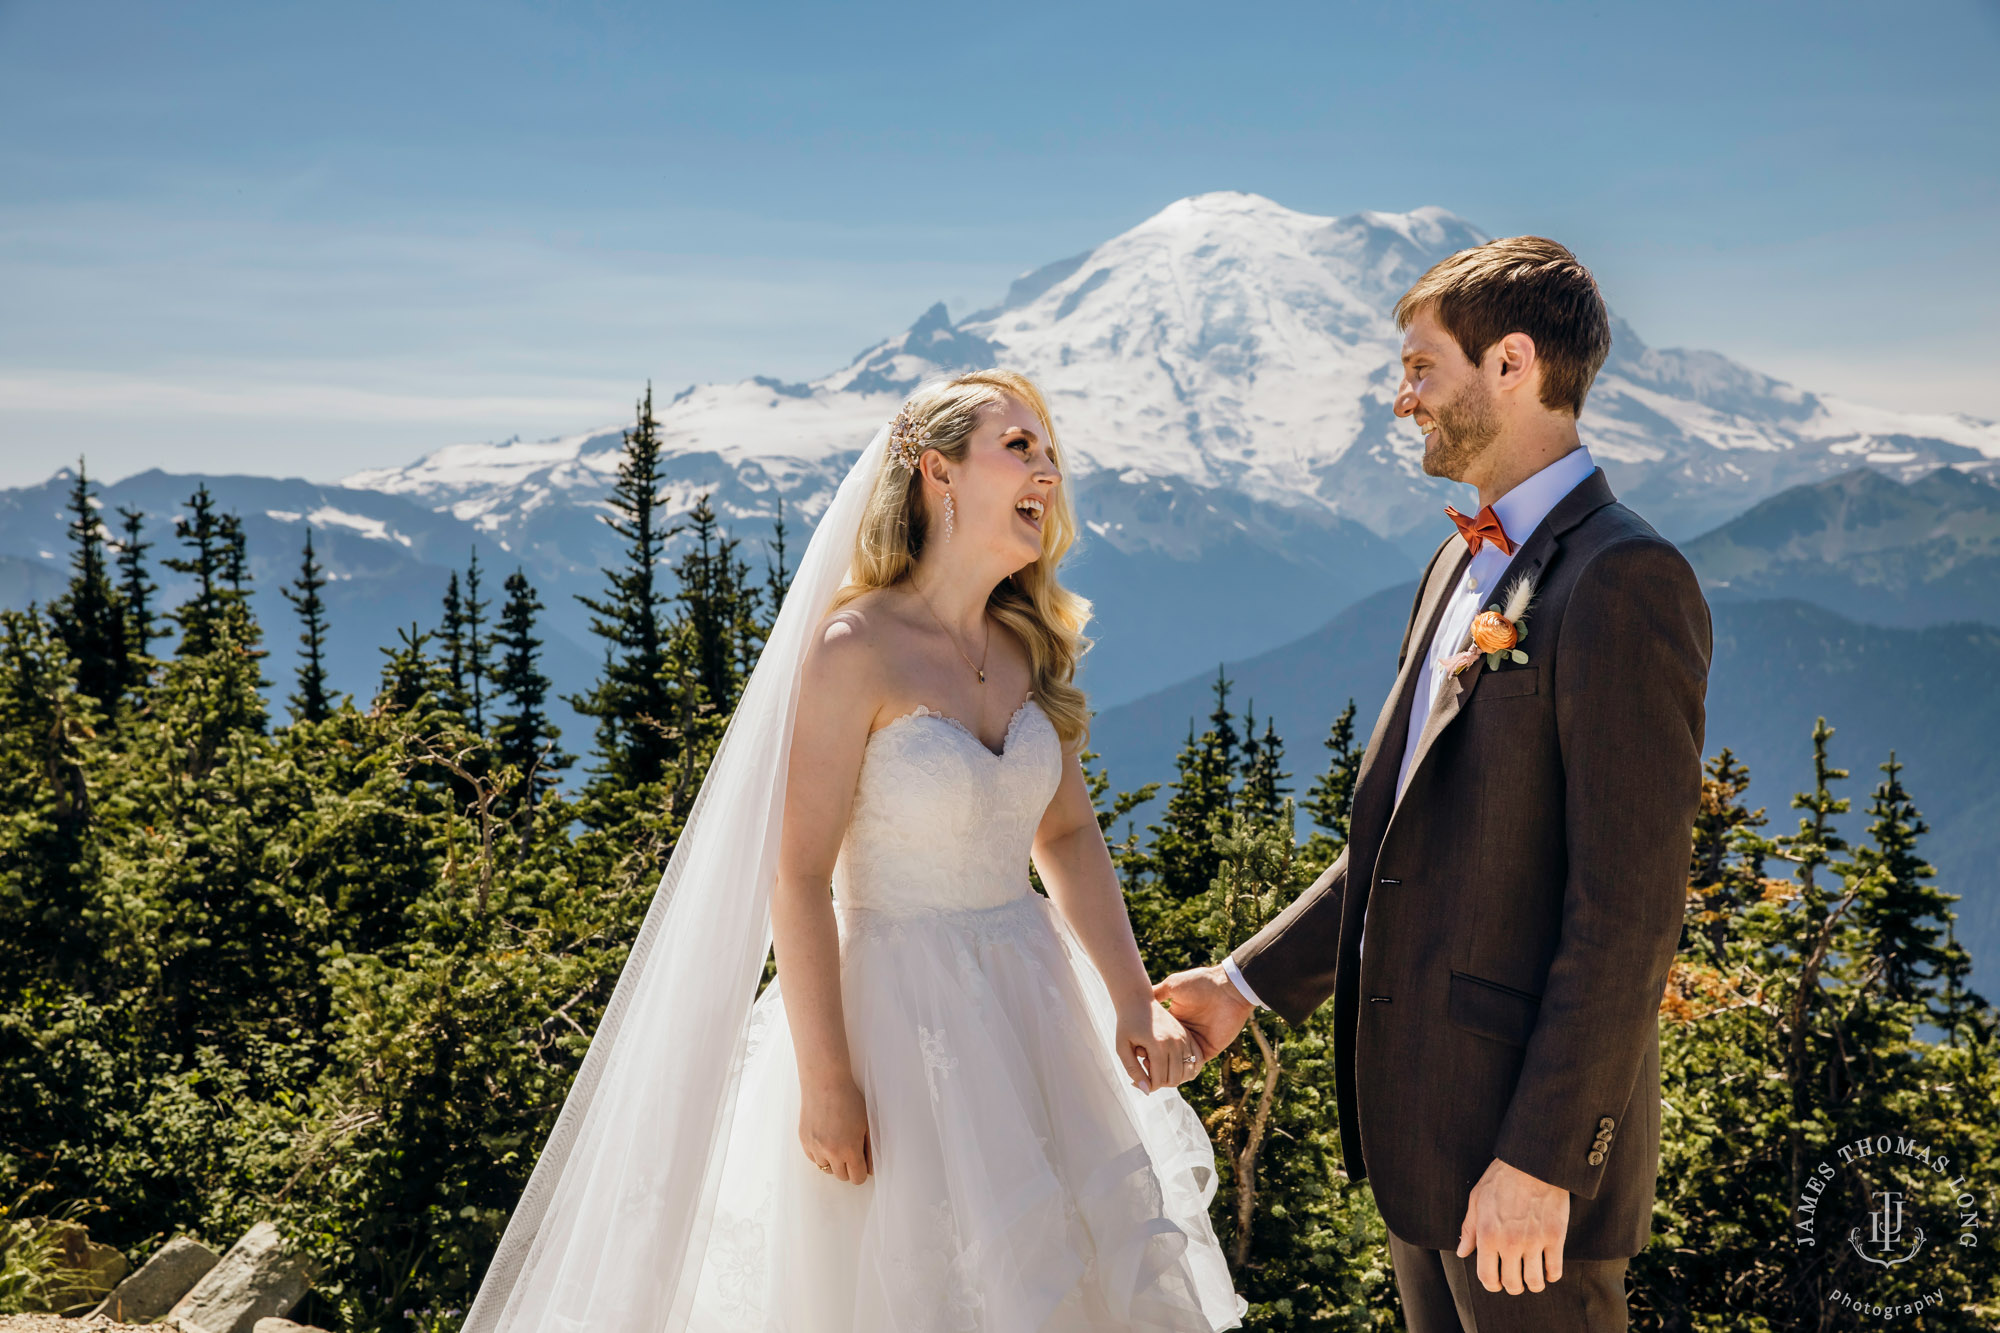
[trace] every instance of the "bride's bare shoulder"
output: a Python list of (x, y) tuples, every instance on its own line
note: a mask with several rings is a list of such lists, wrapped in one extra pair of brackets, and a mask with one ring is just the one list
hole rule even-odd
[(898, 596), (890, 589), (870, 589), (822, 617), (808, 652), (808, 672), (836, 688), (879, 679), (893, 643), (903, 631)]
[(852, 656), (877, 649), (897, 632), (900, 620), (896, 596), (889, 589), (872, 589), (859, 595), (823, 617), (817, 629), (813, 651)]

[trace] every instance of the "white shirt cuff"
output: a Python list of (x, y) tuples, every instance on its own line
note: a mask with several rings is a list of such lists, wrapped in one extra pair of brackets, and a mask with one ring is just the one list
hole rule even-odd
[(1224, 972), (1243, 998), (1256, 1007), (1265, 1007), (1246, 980), (1232, 957), (1226, 955), (1222, 964)]

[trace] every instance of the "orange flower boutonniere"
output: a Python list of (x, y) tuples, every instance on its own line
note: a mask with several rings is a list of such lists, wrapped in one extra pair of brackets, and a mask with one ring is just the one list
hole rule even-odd
[(1533, 601), (1534, 585), (1531, 577), (1524, 574), (1513, 582), (1500, 602), (1493, 604), (1474, 618), (1469, 630), (1470, 645), (1444, 663), (1449, 674), (1457, 675), (1481, 656), (1485, 656), (1487, 669), (1497, 669), (1505, 659), (1523, 665), (1530, 659), (1520, 645), (1527, 636), (1526, 615)]

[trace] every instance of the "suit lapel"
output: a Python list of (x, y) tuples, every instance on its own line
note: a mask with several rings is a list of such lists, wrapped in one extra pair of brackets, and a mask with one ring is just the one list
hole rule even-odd
[[(1557, 503), (1525, 541), (1520, 544), (1499, 579), (1493, 585), (1493, 601), (1498, 602), (1517, 577), (1525, 576), (1538, 581), (1559, 550), (1562, 537), (1591, 513), (1615, 499), (1600, 467), (1590, 474)], [(1447, 678), (1417, 740), (1410, 766), (1409, 785), (1414, 785), (1423, 764), (1435, 742), (1457, 716), (1485, 671), (1483, 656), (1455, 676)], [(1456, 652), (1470, 646), (1469, 636), (1453, 647)], [(1417, 659), (1414, 653), (1406, 662), (1406, 671)], [(1436, 610), (1441, 612), (1444, 600), (1440, 597)], [(1532, 631), (1533, 613), (1526, 618)], [(1435, 612), (1431, 632), (1435, 634)]]
[(1471, 557), (1461, 540), (1455, 553), (1442, 554), (1432, 567), (1411, 632), (1411, 638), (1384, 715), (1371, 742), (1356, 786), (1353, 834), (1359, 835), (1362, 830), (1385, 827), (1395, 799), (1395, 786), (1408, 733), (1410, 710), (1426, 679), (1430, 645), (1451, 590), (1457, 586)]

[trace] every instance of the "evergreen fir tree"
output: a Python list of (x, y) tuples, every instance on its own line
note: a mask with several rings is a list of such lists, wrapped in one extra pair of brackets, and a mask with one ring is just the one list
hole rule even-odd
[(249, 607), (247, 561), (241, 524), (232, 516), (217, 513), (204, 482), (189, 501), (194, 517), (176, 519), (176, 535), (193, 554), (164, 561), (169, 568), (196, 578), (195, 594), (170, 614), (182, 626), (182, 638), (168, 672), (175, 696), (194, 710), (189, 757), (195, 771), (204, 772), (238, 730), (263, 731), (268, 721), (261, 690), (270, 683), (262, 677), (258, 662), (267, 654), (259, 645), (262, 634)]
[(1240, 741), (1228, 703), (1231, 684), (1220, 666), (1212, 689), (1215, 701), (1207, 729), (1196, 738), (1190, 725), (1190, 737), (1177, 762), (1177, 774), (1161, 825), (1154, 829), (1161, 878), (1171, 898), (1185, 900), (1206, 893), (1219, 868), (1220, 858), (1213, 845), (1212, 821), (1234, 805), (1234, 786), (1240, 770)]
[(1761, 844), (1748, 834), (1768, 823), (1763, 808), (1751, 811), (1740, 801), (1750, 782), (1747, 770), (1726, 747), (1708, 761), (1692, 839), (1690, 894), (1700, 901), (1684, 928), (1684, 945), (1691, 935), (1701, 941), (1712, 964), (1724, 963), (1731, 923), (1764, 894), (1764, 856)]
[(1947, 918), (1937, 1021), (1946, 1033), (1947, 1044), (1956, 1047), (1963, 1038), (1983, 1047), (1991, 1041), (1996, 1032), (1991, 1017), (1992, 1006), (1983, 996), (1971, 990), (1967, 984), (1972, 968), (1971, 953), (1956, 939), (1954, 914)]
[(756, 590), (747, 584), (747, 571), (735, 555), (740, 542), (723, 534), (708, 494), (701, 495), (682, 528), (693, 535), (693, 546), (674, 566), (679, 586), (676, 596), (689, 635), (694, 676), (701, 689), (700, 712), (725, 715), (732, 708), (745, 672), (739, 646), (754, 621)]
[(143, 512), (129, 507), (120, 507), (123, 536), (118, 543), (117, 562), (120, 574), (120, 590), (124, 611), (126, 673), (122, 687), (133, 694), (142, 691), (149, 680), (155, 662), (150, 653), (150, 642), (161, 634), (154, 627), (151, 597), (159, 588), (148, 579), (143, 555), (153, 544), (142, 539)]
[(247, 598), (246, 584), (250, 581), (246, 535), (239, 516), (232, 512), (224, 512), (217, 517), (223, 545), (223, 574), (233, 598), (240, 603)]
[[(40, 609), (32, 603), (24, 612), (0, 611), (0, 726), (14, 749), (12, 771), (0, 785), (7, 799), (1, 809), (27, 813), (45, 802), (58, 842), (39, 846), (37, 857), (0, 860), (0, 889), (22, 890), (7, 880), (16, 870), (45, 871), (71, 866), (77, 855), (76, 839), (91, 819), (92, 795), (82, 749), (105, 714), (101, 702), (81, 691), (78, 663)], [(31, 894), (22, 905), (32, 910), (40, 906)]]
[[(249, 659), (252, 671), (257, 670), (256, 664), (269, 655), (267, 650), (261, 647), (262, 632), (252, 610), (248, 585), (251, 579), (246, 534), (239, 515), (224, 512), (219, 518), (224, 557), (223, 572), (229, 587), (224, 595), (224, 613), (230, 627), (234, 651)], [(255, 680), (256, 687), (268, 686), (270, 682), (258, 675)]]
[(472, 707), (467, 656), (467, 633), (464, 609), (460, 593), (458, 572), (454, 570), (450, 573), (443, 599), (442, 617), (436, 634), (441, 646), (441, 660), (449, 685), (447, 700), (450, 707), (470, 722), (472, 715)]
[(479, 735), (487, 732), (484, 712), (489, 672), (487, 654), (489, 645), (485, 627), (485, 614), (491, 600), (480, 597), (481, 579), (477, 550), (476, 546), (469, 551), (464, 598), (461, 608), (460, 631), (462, 638), (458, 646), (463, 655), (463, 696), (469, 703), (472, 730)]
[(105, 717), (114, 721), (120, 712), (130, 673), (127, 656), (124, 608), (107, 566), (104, 528), (94, 506), (83, 460), (80, 456), (69, 498), (72, 577), (64, 594), (50, 603), (48, 617), (76, 665), (77, 689), (97, 700)]
[(1795, 794), (1791, 807), (1808, 811), (1795, 835), (1781, 835), (1772, 841), (1776, 852), (1797, 867), (1793, 875), (1798, 885), (1806, 921), (1814, 932), (1825, 919), (1828, 908), (1828, 887), (1819, 882), (1819, 872), (1822, 867), (1838, 866), (1837, 855), (1848, 850), (1848, 843), (1835, 831), (1834, 818), (1850, 810), (1849, 798), (1831, 796), (1831, 784), (1849, 778), (1849, 771), (1831, 765), (1827, 750), (1834, 731), (1823, 716), (1817, 719), (1812, 735), (1814, 774), (1813, 791)]
[(1253, 699), (1246, 704), (1241, 765), (1241, 783), (1236, 807), (1249, 817), (1267, 823), (1277, 821), (1281, 816), (1290, 788), (1283, 781), (1292, 775), (1282, 770), (1283, 744), (1268, 717), (1262, 738), (1257, 736)]
[(1351, 697), (1332, 724), (1323, 745), (1329, 752), (1328, 766), (1309, 788), (1304, 804), (1315, 830), (1309, 837), (1305, 858), (1322, 866), (1331, 864), (1348, 841), (1354, 791), (1363, 752), (1356, 744), (1354, 729), (1356, 706)]
[(382, 647), (377, 650), (386, 658), (373, 704), (376, 711), (411, 712), (421, 709), (441, 707), (450, 683), (441, 665), (427, 649), (433, 635), (412, 622), (408, 629), (397, 630), (399, 642), (395, 647)]
[(792, 572), (787, 567), (786, 527), (784, 517), (784, 498), (781, 494), (777, 499), (777, 515), (774, 523), (772, 539), (767, 556), (766, 593), (770, 618), (773, 623), (781, 610)]
[[(1134, 885), (1145, 873), (1151, 858), (1140, 847), (1138, 832), (1129, 817), (1134, 810), (1153, 799), (1162, 784), (1155, 782), (1144, 784), (1136, 790), (1111, 794), (1111, 780), (1107, 771), (1088, 767), (1101, 756), (1096, 752), (1086, 749), (1079, 753), (1079, 762), (1085, 772), (1087, 785), (1100, 829), (1104, 833), (1113, 862), (1123, 884)], [(1113, 826), (1121, 819), (1126, 821), (1125, 835), (1118, 839)], [(1038, 875), (1035, 881), (1039, 889)]]
[(1927, 883), (1937, 872), (1918, 855), (1918, 840), (1929, 830), (1900, 779), (1903, 769), (1893, 750), (1880, 768), (1888, 776), (1875, 788), (1869, 812), (1874, 818), (1868, 828), (1873, 844), (1856, 848), (1854, 860), (1859, 869), (1879, 871), (1880, 889), (1857, 904), (1857, 917), (1875, 956), (1881, 960), (1885, 990), (1896, 1000), (1910, 1001), (1935, 991), (1948, 959), (1941, 939), (1956, 896)]
[(694, 684), (699, 688), (690, 712), (702, 746), (718, 739), (763, 645), (768, 623), (762, 616), (763, 589), (752, 581), (747, 563), (738, 556), (740, 541), (722, 530), (708, 494), (701, 495), (682, 528), (693, 536), (692, 546), (676, 563), (679, 640)]
[(178, 656), (202, 655), (216, 648), (225, 599), (222, 586), (230, 561), (225, 529), (203, 482), (188, 502), (193, 512), (192, 518), (176, 516), (174, 536), (194, 553), (187, 557), (167, 557), (163, 562), (169, 570), (192, 576), (197, 581), (194, 595), (171, 613), (183, 633), (176, 651)]
[(281, 587), (280, 591), (299, 615), (302, 627), (299, 639), (302, 660), (297, 670), (297, 689), (288, 700), (294, 721), (321, 722), (329, 716), (332, 708), (328, 692), (325, 659), (326, 612), (319, 590), (329, 581), (315, 557), (312, 528), (307, 524), (300, 574), (292, 585)]
[[(1792, 884), (1784, 899), (1796, 898), (1796, 910), (1775, 912), (1775, 922), (1759, 931), (1768, 957), (1756, 970), (1782, 969), (1781, 997), (1773, 1034), (1789, 1098), (1784, 1134), (1786, 1180), (1792, 1198), (1800, 1198), (1812, 1166), (1811, 1150), (1866, 1114), (1850, 1102), (1855, 1088), (1853, 1056), (1867, 1049), (1871, 1037), (1887, 1039), (1882, 1027), (1857, 1007), (1874, 983), (1857, 938), (1853, 908), (1869, 886), (1852, 861), (1840, 857), (1850, 846), (1834, 829), (1833, 818), (1850, 810), (1850, 798), (1833, 796), (1832, 785), (1849, 777), (1849, 771), (1832, 765), (1828, 754), (1834, 731), (1821, 716), (1812, 730), (1814, 788), (1794, 795), (1791, 807), (1806, 811), (1796, 834), (1777, 837), (1761, 848), (1794, 863)], [(1813, 1287), (1803, 1262), (1794, 1264), (1792, 1289), (1798, 1293), (1801, 1318)], [(1850, 1036), (1845, 1030), (1858, 1020), (1864, 1027)], [(1892, 1027), (1902, 1016), (1883, 1014)]]
[(1219, 669), (1208, 729), (1197, 736), (1190, 721), (1188, 738), (1178, 756), (1176, 777), (1159, 823), (1150, 825), (1151, 854), (1129, 862), (1126, 897), (1135, 932), (1148, 941), (1148, 953), (1161, 973), (1212, 961), (1205, 955), (1209, 944), (1201, 923), (1209, 915), (1208, 896), (1222, 865), (1215, 839), (1236, 802), (1235, 782), (1242, 765), (1236, 722), (1228, 707), (1229, 681)]
[(754, 581), (748, 563), (739, 556), (735, 558), (729, 581), (733, 611), (731, 631), (734, 652), (731, 667), (731, 697), (727, 711), (731, 713), (758, 660), (773, 621), (764, 614), (765, 588)]
[(542, 640), (534, 636), (535, 618), (542, 605), (521, 568), (506, 579), (507, 598), (492, 642), (496, 652), (493, 681), (496, 694), (504, 701), (504, 710), (496, 717), (492, 733), (499, 760), (523, 774), (524, 789), (508, 793), (508, 798), (533, 808), (556, 783), (559, 772), (573, 764), (573, 758), (555, 747), (561, 730), (549, 720), (545, 706), (551, 682), (538, 669), (537, 657)]
[(670, 660), (670, 598), (659, 589), (656, 575), (667, 541), (682, 529), (660, 526), (665, 496), (660, 489), (660, 444), (650, 385), (638, 405), (636, 426), (624, 432), (624, 449), (604, 522), (627, 544), (624, 564), (606, 570), (611, 595), (601, 599), (578, 594), (578, 598), (593, 614), (591, 631), (606, 642), (604, 672), (588, 693), (567, 699), (578, 712), (597, 719), (597, 779), (615, 789), (630, 789), (660, 781), (680, 754), (687, 725), (681, 698), (682, 665)]

